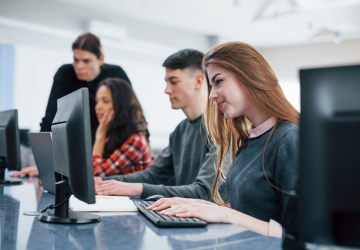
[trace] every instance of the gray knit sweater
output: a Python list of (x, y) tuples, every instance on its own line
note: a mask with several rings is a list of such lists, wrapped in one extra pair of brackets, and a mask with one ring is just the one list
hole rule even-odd
[[(125, 182), (138, 183), (143, 183), (143, 191), (141, 195), (144, 198), (156, 194), (160, 194), (166, 197), (175, 197), (196, 198), (200, 199), (211, 200), (211, 191), (215, 176), (214, 164), (216, 163), (217, 157), (214, 146), (209, 146), (207, 141), (208, 137), (201, 116), (192, 121), (186, 119), (181, 122), (171, 134), (169, 144), (156, 159), (151, 168), (143, 171), (134, 173), (127, 175), (121, 175), (109, 177), (103, 177), (104, 180), (108, 180), (113, 179)], [(176, 186), (167, 186), (161, 185), (175, 175), (176, 182)], [(224, 185), (222, 193), (227, 192)]]
[[(272, 129), (258, 137), (252, 138), (242, 147), (238, 151), (234, 159), (233, 164), (226, 180), (226, 187), (232, 208), (239, 211), (264, 221), (274, 220), (281, 223), (284, 210), (286, 204), (289, 199), (289, 195), (277, 190), (268, 183), (264, 175), (262, 168), (262, 158), (266, 142)], [(267, 146), (264, 161), (266, 174), (270, 181), (277, 187), (283, 190), (288, 191), (294, 190), (296, 180), (298, 175), (299, 157), (299, 129), (298, 125), (290, 123), (279, 123)]]

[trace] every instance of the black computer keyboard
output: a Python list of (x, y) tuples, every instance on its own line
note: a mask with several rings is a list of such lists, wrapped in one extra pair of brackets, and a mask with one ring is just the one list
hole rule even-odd
[(155, 224), (156, 226), (161, 227), (203, 227), (207, 225), (208, 224), (204, 221), (196, 218), (180, 218), (173, 216), (169, 216), (163, 215), (156, 211), (157, 212), (150, 210), (145, 209), (156, 201), (142, 201), (140, 202), (135, 204), (141, 213), (143, 214)]

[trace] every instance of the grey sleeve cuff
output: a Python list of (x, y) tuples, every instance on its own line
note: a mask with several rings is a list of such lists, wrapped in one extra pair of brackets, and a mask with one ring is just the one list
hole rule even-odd
[(110, 180), (124, 181), (123, 180), (123, 176), (119, 175), (114, 175), (116, 176), (109, 176), (101, 177), (103, 181)]
[(154, 185), (145, 183), (141, 183), (143, 184), (143, 190), (140, 196), (142, 198), (146, 198), (152, 195), (159, 194), (160, 194), (162, 188), (163, 190), (164, 186), (162, 185)]
[(179, 186), (173, 186), (155, 185), (143, 183), (143, 191), (140, 197), (145, 198), (149, 196), (159, 194), (159, 195), (163, 195), (165, 197), (176, 197), (191, 198), (209, 200), (211, 199), (211, 196), (203, 186), (195, 183), (194, 184)]

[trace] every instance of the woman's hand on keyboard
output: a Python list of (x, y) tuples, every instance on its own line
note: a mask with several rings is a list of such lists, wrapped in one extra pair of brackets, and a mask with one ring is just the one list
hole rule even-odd
[(226, 206), (211, 205), (202, 203), (194, 202), (189, 202), (185, 204), (173, 205), (169, 208), (159, 213), (167, 216), (175, 216), (181, 218), (192, 217), (200, 219), (207, 222), (214, 223), (228, 223), (235, 224), (242, 227), (260, 234), (267, 236), (269, 235), (269, 223), (258, 219), (244, 213), (237, 211)]
[(216, 205), (216, 204), (203, 200), (199, 199), (183, 198), (177, 197), (173, 197), (175, 198), (163, 198), (159, 200), (147, 208), (148, 210), (159, 211), (163, 210), (170, 207), (174, 205), (178, 205), (192, 203), (197, 203), (211, 205)]
[(192, 217), (198, 218), (205, 221), (213, 223), (229, 223), (227, 210), (231, 210), (230, 208), (223, 206), (202, 203), (190, 202), (190, 203), (178, 205), (173, 205), (169, 208), (165, 210), (160, 212), (160, 214), (179, 217), (179, 218)]

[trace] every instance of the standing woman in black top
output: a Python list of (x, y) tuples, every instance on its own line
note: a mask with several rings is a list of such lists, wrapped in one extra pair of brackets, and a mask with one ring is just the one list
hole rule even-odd
[[(96, 116), (95, 109), (96, 104), (95, 99), (98, 83), (107, 78), (120, 78), (131, 84), (124, 70), (119, 66), (104, 63), (104, 56), (99, 38), (89, 32), (78, 37), (72, 46), (74, 60), (73, 64), (65, 64), (60, 67), (54, 76), (54, 80), (47, 106), (45, 115), (40, 124), (41, 128), (41, 132), (51, 132), (51, 125), (57, 110), (57, 100), (62, 97), (71, 93), (72, 92), (84, 87), (89, 88), (90, 117), (91, 121), (91, 126), (92, 142), (94, 142), (96, 130), (99, 124)], [(30, 176), (37, 176), (38, 174), (36, 166), (32, 167), (26, 168), (21, 171), (16, 172), (11, 176), (16, 177), (22, 174), (27, 174)]]

